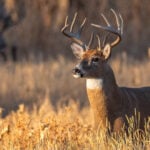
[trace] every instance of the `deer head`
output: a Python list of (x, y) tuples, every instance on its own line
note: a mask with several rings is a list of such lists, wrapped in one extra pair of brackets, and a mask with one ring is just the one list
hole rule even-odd
[(72, 42), (71, 47), (73, 51), (73, 53), (80, 61), (73, 70), (73, 76), (76, 78), (82, 77), (89, 78), (99, 78), (103, 76), (108, 67), (107, 66), (107, 61), (109, 58), (111, 54), (112, 47), (116, 46), (121, 40), (121, 36), (123, 31), (123, 22), (122, 18), (120, 14), (118, 16), (116, 13), (112, 8), (111, 10), (115, 17), (117, 25), (117, 29), (114, 28), (109, 22), (106, 17), (102, 14), (102, 16), (107, 25), (108, 26), (104, 26), (95, 24), (90, 24), (94, 27), (99, 28), (103, 30), (108, 32), (110, 36), (110, 33), (115, 35), (116, 37), (116, 39), (115, 40), (111, 42), (107, 42), (108, 34), (104, 39), (104, 40), (102, 44), (98, 35), (96, 35), (98, 42), (98, 47), (95, 49), (90, 48), (91, 45), (93, 40), (93, 34), (92, 32), (91, 37), (89, 42), (87, 45), (82, 41), (81, 40), (81, 33), (85, 24), (86, 20), (85, 18), (83, 21), (83, 22), (77, 32), (75, 33), (72, 32), (73, 28), (77, 15), (76, 13), (75, 15), (72, 22), (70, 26), (70, 31), (68, 32), (66, 31), (69, 25), (67, 22), (68, 18), (66, 20), (65, 25), (62, 30), (63, 34), (71, 39), (73, 43)]

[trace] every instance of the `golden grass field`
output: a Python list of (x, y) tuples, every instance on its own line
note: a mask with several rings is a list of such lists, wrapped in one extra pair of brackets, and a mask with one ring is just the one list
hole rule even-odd
[[(129, 133), (128, 137), (124, 131), (124, 135), (105, 135), (102, 131), (96, 132), (93, 128), (93, 118), (86, 95), (85, 83), (85, 79), (74, 79), (71, 74), (71, 69), (75, 66), (75, 61), (66, 60), (61, 56), (56, 60), (53, 59), (46, 62), (20, 62), (15, 64), (11, 62), (0, 64), (1, 71), (0, 72), (0, 104), (1, 108), (0, 111), (1, 115), (0, 122), (0, 150), (33, 150), (31, 149), (40, 150), (79, 150), (77, 149), (86, 150), (141, 150), (150, 150), (150, 130), (148, 130), (149, 124), (147, 123), (145, 128), (145, 132), (141, 134), (134, 130), (132, 118), (130, 118), (130, 124)], [(150, 86), (150, 61), (148, 60), (136, 62), (131, 59), (127, 59), (126, 55), (122, 55), (121, 58), (117, 57), (110, 62), (115, 74), (119, 85), (124, 86)]]

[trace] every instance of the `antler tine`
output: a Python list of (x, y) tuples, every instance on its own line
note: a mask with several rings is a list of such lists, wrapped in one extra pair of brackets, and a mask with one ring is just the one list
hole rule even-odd
[[(119, 31), (122, 36), (123, 33), (123, 19), (120, 13), (117, 15), (115, 11), (113, 10), (115, 9), (111, 9), (111, 10), (113, 13), (116, 19), (118, 29), (118, 33)], [(118, 16), (119, 16), (119, 17), (118, 18)], [(120, 19), (120, 20), (119, 21), (119, 19)]]
[(74, 24), (76, 20), (77, 15), (77, 11), (74, 15), (73, 20), (70, 27), (70, 32), (72, 32)]
[(74, 25), (76, 20), (77, 14), (76, 12), (74, 16), (74, 17), (70, 26), (70, 32), (68, 32), (66, 31), (68, 26), (70, 25), (66, 22), (68, 22), (68, 17), (66, 17), (65, 24), (61, 31), (62, 31), (63, 34), (68, 37), (71, 38), (72, 41), (80, 45), (85, 49), (86, 49), (86, 45), (80, 40), (82, 30), (85, 24), (86, 20), (86, 18), (85, 18), (80, 26), (80, 27), (76, 33), (74, 33), (72, 32), (73, 28)]
[(121, 21), (121, 36), (123, 33), (123, 19), (121, 14), (119, 12), (119, 16)]
[(80, 26), (80, 27), (78, 31), (79, 37), (81, 36), (81, 33), (86, 22), (86, 18), (85, 17), (81, 25)]
[(119, 32), (121, 28), (120, 27), (120, 22), (118, 17), (115, 11), (113, 10), (115, 9), (111, 9), (111, 10), (115, 17), (117, 25), (118, 30)]
[(93, 42), (94, 37), (94, 33), (92, 31), (90, 38), (89, 42), (88, 43), (87, 48), (88, 50)]
[(62, 31), (64, 34), (64, 32), (69, 25), (68, 22), (68, 16), (66, 16), (65, 23), (64, 27), (61, 29), (61, 33)]
[(104, 47), (106, 43), (106, 41), (108, 37), (109, 33), (108, 34), (104, 36), (104, 41), (103, 39), (102, 47)]
[(109, 23), (106, 17), (102, 14), (101, 15), (105, 21), (107, 25), (108, 26), (103, 26), (95, 24), (91, 24), (92, 26), (103, 29), (104, 30), (114, 34), (117, 36), (116, 40), (114, 41), (110, 44), (111, 46), (112, 47), (113, 47), (118, 44), (121, 40), (121, 36), (123, 32), (123, 20), (121, 15), (119, 13), (119, 17), (113, 9), (110, 10), (113, 12), (113, 13), (115, 17), (117, 24), (117, 30)]
[(98, 34), (96, 35), (98, 42), (98, 50), (101, 51), (102, 47), (101, 48), (101, 43), (99, 35)]
[(109, 30), (107, 29), (111, 27), (111, 26), (108, 20), (105, 16), (106, 15), (102, 14), (101, 15), (106, 23), (107, 25), (107, 27), (104, 26), (91, 23), (91, 25), (95, 27), (104, 29), (105, 30)]
[[(80, 27), (76, 33), (73, 34), (78, 38), (79, 38), (81, 37), (81, 33), (83, 28), (86, 21), (86, 17), (81, 24)], [(73, 20), (70, 27), (70, 32), (72, 32), (73, 28), (74, 25), (78, 14), (76, 12), (73, 19)]]
[(108, 20), (103, 13), (101, 15), (108, 26), (111, 26)]

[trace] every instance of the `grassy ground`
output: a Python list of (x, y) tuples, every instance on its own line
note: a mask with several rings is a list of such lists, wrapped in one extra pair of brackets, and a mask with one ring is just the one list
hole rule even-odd
[[(83, 79), (74, 79), (71, 74), (71, 69), (74, 67), (75, 63), (60, 57), (56, 60), (51, 60), (47, 62), (23, 62), (14, 64), (10, 62), (6, 64), (0, 64), (1, 71), (0, 72), (0, 104), (1, 108), (0, 111), (1, 115), (0, 122), (0, 149), (6, 150), (13, 149), (17, 150), (20, 149), (90, 149), (124, 149), (122, 150), (131, 149), (144, 149), (148, 150), (150, 146), (150, 131), (146, 128), (144, 133), (140, 136), (138, 132), (131, 133), (128, 137), (125, 133), (119, 136), (113, 135), (109, 136), (101, 132), (95, 132), (93, 128), (93, 118), (86, 95), (85, 84)], [(150, 69), (149, 71), (150, 61), (136, 62), (127, 58), (123, 55), (111, 61), (111, 64), (115, 73), (118, 84), (124, 86), (141, 86), (150, 85)], [(129, 131), (133, 131), (131, 127)]]

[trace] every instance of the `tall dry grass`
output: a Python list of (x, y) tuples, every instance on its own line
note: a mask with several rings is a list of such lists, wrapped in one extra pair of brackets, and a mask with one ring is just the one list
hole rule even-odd
[[(98, 149), (106, 150), (104, 149), (113, 150), (119, 149), (126, 150), (134, 150), (132, 149), (140, 150), (142, 149), (149, 150), (150, 144), (150, 134), (148, 129), (146, 128), (144, 133), (135, 132), (131, 133), (127, 136), (126, 132), (121, 135), (112, 134), (112, 135), (105, 134), (103, 131), (97, 132), (93, 130), (91, 121), (92, 119), (91, 115), (89, 111), (89, 108), (85, 107), (81, 110), (79, 110), (78, 105), (72, 102), (68, 107), (59, 108), (57, 112), (53, 110), (53, 108), (50, 104), (46, 96), (43, 100), (43, 103), (39, 109), (35, 106), (33, 110), (29, 111), (24, 105), (20, 105), (17, 112), (13, 112), (4, 119), (0, 118), (0, 142), (1, 146), (0, 149), (6, 150), (13, 149), (17, 150), (24, 149), (32, 150), (33, 149), (39, 150), (54, 149), (58, 150), (63, 149), (67, 150), (68, 149), (91, 149), (100, 150)], [(132, 128), (128, 131), (132, 132), (133, 130)]]
[[(85, 79), (74, 79), (71, 74), (71, 71), (75, 64), (74, 61), (67, 60), (60, 56), (57, 60), (55, 59), (45, 62), (29, 62), (15, 63), (9, 62), (6, 64), (0, 64), (1, 71), (0, 72), (0, 104), (1, 108), (0, 129), (0, 149), (6, 150), (11, 149), (61, 149), (125, 149), (144, 149), (148, 150), (150, 146), (150, 138), (149, 123), (145, 129), (145, 133), (139, 134), (139, 132), (133, 132), (132, 124), (133, 124), (132, 118), (130, 118), (131, 125), (129, 137), (125, 133), (119, 136), (113, 135), (108, 135), (101, 132), (95, 132), (92, 125), (93, 119), (88, 103), (86, 95), (85, 83)], [(112, 60), (111, 63), (115, 73), (119, 85), (136, 86), (144, 86), (150, 84), (150, 69), (149, 71), (150, 62), (148, 61), (138, 62), (128, 59), (124, 53), (122, 56)]]

